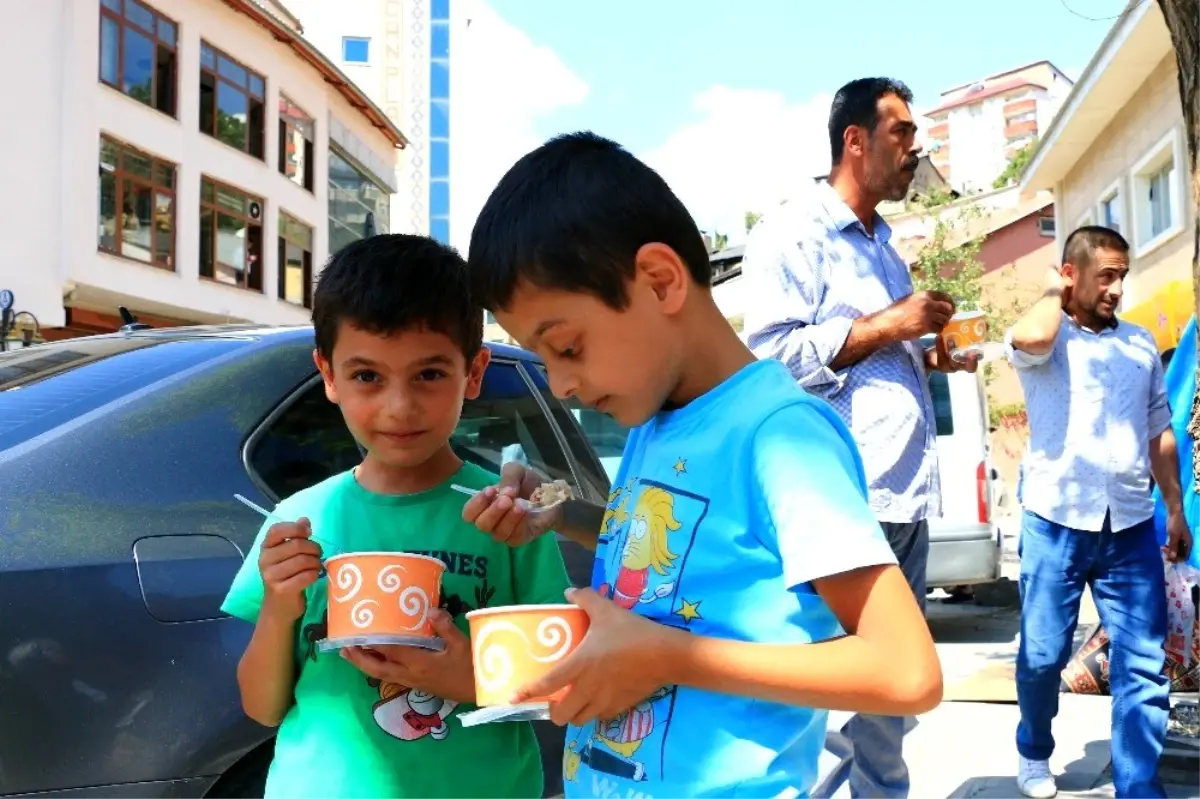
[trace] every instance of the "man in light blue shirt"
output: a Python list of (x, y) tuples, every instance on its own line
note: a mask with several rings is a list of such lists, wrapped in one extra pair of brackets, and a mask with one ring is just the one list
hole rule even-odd
[(1021, 716), (1016, 738), (1019, 757), (1018, 789), (1029, 797), (1053, 797), (1057, 789), (1047, 761), (1055, 748), (1050, 726), (1058, 708), (1059, 674), (1069, 658), (1083, 587), (1089, 585), (1110, 641), (1110, 675), (1113, 699), (1112, 750), (1113, 777), (1117, 797), (1165, 797), (1157, 773), (1168, 713), (1168, 681), (1163, 672), (1167, 617), (1162, 560), (1154, 525), (1150, 481), (1152, 472), (1168, 509), (1166, 557), (1173, 561), (1186, 557), (1192, 539), (1182, 513), (1177, 455), (1160, 360), (1151, 333), (1115, 316), (1129, 268), (1128, 244), (1115, 230), (1088, 226), (1075, 231), (1066, 240), (1061, 271), (1052, 269), (1044, 295), (1007, 335), (1009, 352), (1024, 389), (1031, 437), (1023, 468), (1023, 523), (1020, 541), (1022, 616), (1016, 679)]
[[(848, 426), (861, 453), (869, 487), (869, 502), (922, 608), (925, 601), (929, 517), (941, 515), (940, 483), (936, 453), (936, 428), (926, 369), (974, 371), (977, 363), (957, 364), (936, 348), (925, 350), (918, 341), (925, 334), (938, 332), (955, 311), (953, 299), (937, 292), (915, 292), (908, 266), (890, 244), (891, 229), (875, 210), (880, 202), (905, 198), (921, 152), (909, 106), (913, 95), (902, 83), (884, 78), (864, 78), (840, 88), (830, 109), (829, 130), (833, 168), (827, 184), (816, 185), (803, 196), (768, 213), (751, 232), (742, 267), (753, 301), (745, 314), (749, 345), (758, 357), (780, 359), (803, 388), (828, 401)], [(843, 729), (855, 748), (849, 779), (852, 796), (902, 797), (908, 794), (909, 778), (902, 756), (903, 718), (857, 715)]]

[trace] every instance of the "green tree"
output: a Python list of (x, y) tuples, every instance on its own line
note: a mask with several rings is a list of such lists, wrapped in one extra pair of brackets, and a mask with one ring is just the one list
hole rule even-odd
[(719, 252), (727, 248), (728, 244), (728, 236), (722, 233), (716, 232), (714, 236), (714, 247), (717, 252)]
[(976, 310), (981, 302), (983, 265), (979, 259), (982, 243), (981, 239), (971, 239), (968, 234), (969, 227), (983, 215), (975, 205), (968, 205), (957, 211), (943, 213), (927, 212), (923, 220), (927, 228), (931, 228), (930, 234), (911, 265), (915, 290), (941, 291), (953, 297), (959, 310)]
[(1002, 173), (993, 181), (993, 188), (1000, 189), (1016, 184), (1028, 164), (1036, 147), (1037, 140), (1036, 138), (1015, 153), (1011, 157)]
[(1000, 281), (993, 291), (985, 292), (982, 280), (984, 268), (980, 255), (984, 240), (982, 233), (983, 211), (975, 204), (967, 204), (957, 209), (948, 209), (936, 204), (926, 211), (923, 222), (931, 233), (911, 264), (915, 290), (941, 291), (953, 297), (958, 311), (981, 310), (988, 315), (990, 340), (999, 340), (1005, 330), (1013, 324), (1020, 313), (1019, 302), (1007, 283)]
[(744, 215), (745, 232), (749, 233), (757, 222), (761, 219), (763, 213), (751, 211), (746, 211)]

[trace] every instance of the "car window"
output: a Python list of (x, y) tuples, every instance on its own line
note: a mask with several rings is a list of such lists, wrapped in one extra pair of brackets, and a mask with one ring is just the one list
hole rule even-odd
[(621, 425), (605, 414), (585, 406), (573, 397), (563, 402), (587, 439), (600, 462), (610, 483), (615, 480), (630, 429)]
[(485, 373), (480, 398), (465, 403), (460, 422), (451, 439), (452, 447), (463, 460), (474, 463), (497, 474), (505, 462), (516, 461), (534, 468), (552, 479), (563, 479), (576, 486), (576, 481), (551, 423), (515, 364), (506, 362), (493, 362)]
[[(575, 485), (574, 477), (551, 424), (518, 369), (511, 363), (497, 362), (490, 365), (485, 375), (480, 398), (466, 402), (457, 428), (451, 438), (451, 446), (459, 457), (497, 474), (504, 463), (515, 460), (532, 466), (553, 479), (563, 479)], [(250, 443), (249, 467), (273, 497), (282, 499), (337, 474), (353, 468), (362, 458), (357, 444), (349, 433), (339, 410), (326, 399), (322, 383), (318, 380), (268, 422)]]
[(948, 376), (941, 372), (931, 371), (929, 375), (929, 386), (932, 399), (936, 423), (936, 435), (941, 436), (948, 436), (954, 434), (954, 426), (951, 397)]
[(248, 465), (264, 489), (278, 501), (357, 465), (362, 459), (356, 442), (349, 432), (338, 408), (327, 399), (322, 382), (318, 379), (278, 412), (249, 442)]
[(216, 359), (245, 345), (246, 339), (224, 338), (202, 338), (178, 340), (147, 337), (78, 338), (0, 354), (0, 450), (16, 445), (174, 375)]
[(604, 443), (594, 438), (580, 425), (581, 415), (597, 415), (607, 419), (603, 415), (585, 408), (576, 400), (561, 401), (553, 395), (549, 388), (544, 365), (539, 362), (526, 361), (525, 365), (531, 379), (543, 400), (550, 409), (555, 422), (561, 431), (570, 451), (574, 457), (581, 481), (588, 483), (595, 493), (595, 499), (606, 499), (616, 470), (627, 431), (609, 420), (618, 432), (621, 442), (618, 447), (615, 460), (609, 458), (607, 462), (597, 444)]

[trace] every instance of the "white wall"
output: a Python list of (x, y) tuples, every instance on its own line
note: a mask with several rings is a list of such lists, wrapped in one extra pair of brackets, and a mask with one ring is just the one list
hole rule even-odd
[[(428, 180), (429, 0), (287, 0), (287, 6), (300, 20), (306, 37), (363, 90), (405, 134), (409, 141), (396, 166), (395, 181), (397, 192), (392, 201), (390, 227), (391, 232), (428, 234)], [(343, 37), (370, 38), (369, 61), (366, 65), (343, 62)]]
[[(296, 323), (308, 319), (308, 310), (277, 300), (277, 219), (281, 209), (314, 228), (314, 272), (328, 257), (327, 192), (328, 139), (331, 119), (335, 119), (370, 149), (377, 163), (395, 164), (396, 153), (390, 142), (324, 80), (317, 71), (255, 23), (218, 0), (154, 0), (151, 7), (179, 23), (177, 120), (140, 103), (99, 82), (99, 0), (49, 0), (24, 7), (21, 24), (0, 27), (0, 59), (11, 60), (22, 81), (10, 82), (9, 108), (22, 108), (22, 137), (0, 151), (4, 176), (25, 189), (6, 193), (0, 231), (5, 241), (19, 241), (14, 260), (40, 275), (15, 287), (21, 308), (36, 300), (43, 326), (63, 324), (62, 296), (76, 283), (81, 297), (120, 293), (145, 311), (198, 320), (229, 318), (275, 323)], [(176, 263), (173, 272), (97, 252), (99, 138), (102, 132), (177, 164), (175, 213)], [(199, 279), (199, 194), (202, 174), (263, 197), (264, 292), (254, 292)], [(201, 38), (265, 76), (267, 112), (264, 161), (242, 153), (199, 131), (199, 51)], [(316, 120), (315, 192), (310, 193), (278, 174), (278, 101), (281, 90)], [(0, 261), (0, 285), (10, 284), (13, 268)]]
[(747, 285), (743, 279), (743, 275), (739, 274), (714, 286), (712, 290), (714, 301), (723, 315), (727, 318), (744, 314), (748, 305)]
[[(1039, 135), (1046, 131), (1070, 89), (1069, 81), (1057, 77), (1049, 90), (1031, 89), (1024, 92), (990, 97), (981, 102), (951, 110), (948, 116), (950, 148), (950, 183), (958, 191), (986, 191), (991, 189), (993, 180), (1006, 168), (1008, 161), (1007, 150), (1005, 106), (1018, 99), (1036, 99), (1035, 114)], [(971, 108), (979, 109), (977, 113), (972, 113)]]
[[(17, 309), (34, 313), (43, 326), (62, 326), (65, 317), (61, 299), (61, 285), (67, 262), (65, 248), (68, 237), (61, 200), (71, 181), (64, 177), (60, 154), (64, 146), (63, 101), (64, 48), (71, 35), (66, 7), (74, 0), (46, 0), (21, 7), (18, 25), (12, 16), (0, 28), (0, 69), (13, 78), (5, 83), (5, 110), (0, 116), (0, 175), (8, 189), (0, 194), (0, 238), (4, 243), (0, 258), (0, 287), (14, 291)], [(97, 62), (93, 60), (93, 80)]]

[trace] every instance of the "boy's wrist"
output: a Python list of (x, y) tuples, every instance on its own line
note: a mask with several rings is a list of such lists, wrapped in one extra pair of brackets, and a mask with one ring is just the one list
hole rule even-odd
[[(290, 630), (300, 616), (295, 614), (294, 609), (274, 599), (269, 593), (264, 599), (260, 608), (258, 620), (260, 625), (265, 625)], [(304, 615), (302, 609), (300, 615)]]

